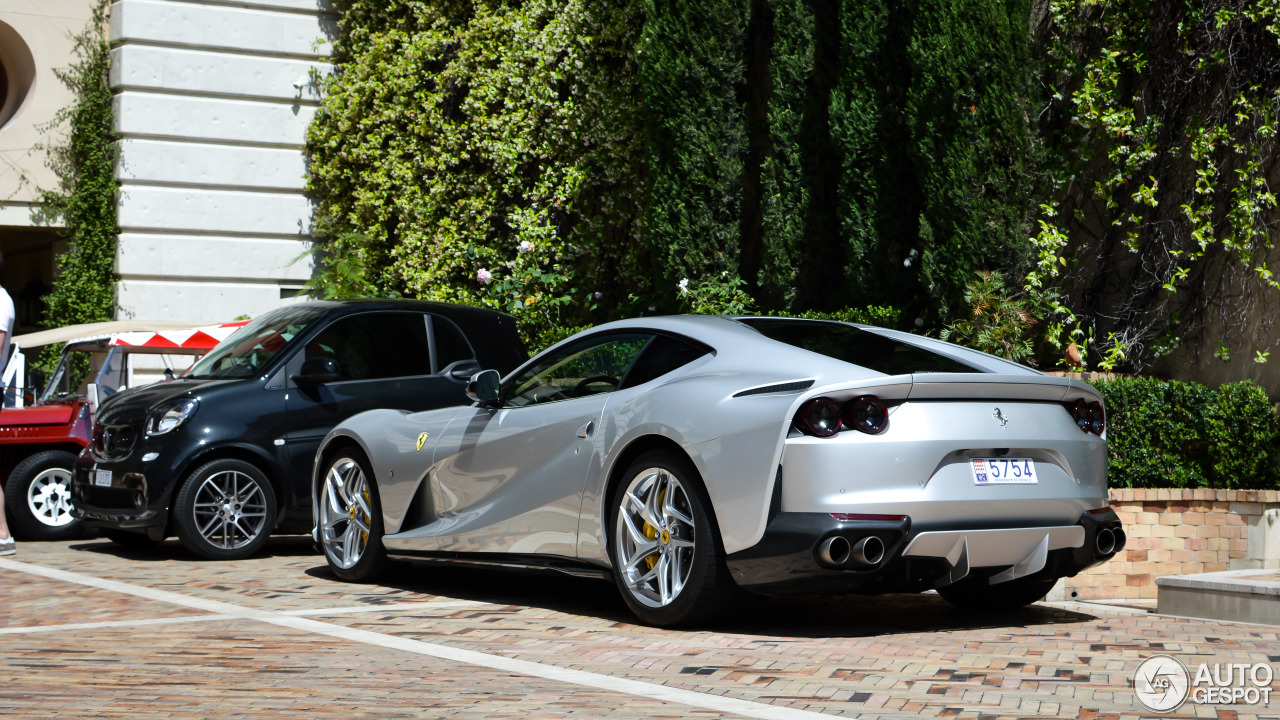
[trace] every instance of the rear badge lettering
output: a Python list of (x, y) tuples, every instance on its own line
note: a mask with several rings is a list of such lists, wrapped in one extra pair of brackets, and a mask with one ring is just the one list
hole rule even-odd
[(420, 452), (425, 443), (428, 438), (429, 434), (428, 432), (423, 432), (418, 436), (416, 444), (416, 450)]

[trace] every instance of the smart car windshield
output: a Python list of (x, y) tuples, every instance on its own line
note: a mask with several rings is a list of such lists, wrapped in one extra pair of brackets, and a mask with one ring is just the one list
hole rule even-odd
[(895, 340), (845, 324), (825, 321), (760, 318), (748, 318), (741, 321), (771, 339), (888, 375), (935, 372), (972, 373), (980, 370), (951, 358), (910, 344)]
[(221, 343), (193, 367), (186, 377), (195, 378), (244, 378), (256, 376), (294, 338), (325, 313), (328, 308), (313, 306), (285, 307), (256, 318)]

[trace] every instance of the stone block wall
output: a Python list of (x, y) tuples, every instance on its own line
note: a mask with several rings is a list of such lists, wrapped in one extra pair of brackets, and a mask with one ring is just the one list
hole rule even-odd
[(118, 295), (120, 318), (212, 322), (257, 314), (290, 301), (311, 274), (312, 204), (305, 193), (304, 135), (321, 99), (317, 79), (333, 72), (326, 57), (337, 32), (334, 0), (117, 0), (110, 10), (111, 82), (120, 146), (117, 176), (121, 184), (119, 204)]
[(1064, 596), (1085, 600), (1154, 600), (1157, 596), (1156, 577), (1256, 568), (1280, 568), (1280, 491), (1193, 489), (1111, 489), (1110, 500), (1125, 527), (1128, 538), (1127, 547), (1107, 563), (1063, 582)]

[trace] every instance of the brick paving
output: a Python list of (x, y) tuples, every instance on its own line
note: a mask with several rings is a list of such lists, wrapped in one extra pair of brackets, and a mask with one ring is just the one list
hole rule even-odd
[[(387, 585), (351, 585), (335, 581), (302, 538), (273, 539), (263, 557), (236, 563), (198, 562), (176, 543), (130, 551), (102, 540), (22, 545), (13, 560), (242, 608), (307, 617), (339, 632), (349, 629), (570, 671), (649, 684), (655, 693), (623, 692), (459, 662), (427, 654), (238, 617), (26, 573), (1, 569), (4, 600), (0, 608), (0, 717), (253, 717), (663, 718), (739, 716), (653, 697), (661, 690), (673, 689), (754, 703), (764, 717), (777, 708), (848, 717), (1030, 717), (1113, 718), (1142, 716), (1129, 685), (1136, 664), (1153, 654), (1170, 654), (1192, 667), (1201, 662), (1268, 662), (1280, 669), (1280, 628), (1168, 618), (1079, 603), (1043, 604), (1005, 615), (973, 616), (956, 611), (935, 595), (753, 600), (712, 627), (672, 632), (635, 625), (610, 584), (561, 576), (405, 565)], [(1280, 692), (1268, 706), (1185, 706), (1169, 717), (1280, 718)]]

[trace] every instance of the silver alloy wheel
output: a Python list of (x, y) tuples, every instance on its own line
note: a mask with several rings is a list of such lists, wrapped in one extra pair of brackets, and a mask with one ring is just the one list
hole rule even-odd
[(196, 527), (201, 537), (213, 547), (224, 550), (232, 550), (246, 546), (266, 530), (267, 519), (267, 500), (263, 489), (255, 479), (244, 473), (232, 469), (215, 473), (204, 479), (196, 493), (193, 511)]
[(324, 481), (320, 503), (320, 530), (322, 546), (329, 561), (341, 569), (351, 569), (363, 556), (368, 544), (372, 518), (372, 511), (367, 480), (359, 463), (352, 459), (343, 457), (336, 460), (330, 467)]
[(619, 505), (615, 532), (616, 554), (623, 583), (635, 600), (648, 608), (666, 607), (679, 596), (690, 576), (695, 548), (696, 527), (687, 490), (671, 472), (656, 466), (640, 471), (630, 482)]
[(74, 521), (71, 511), (70, 498), (71, 472), (64, 468), (50, 468), (38, 474), (28, 486), (27, 503), (32, 515), (42, 524), (49, 527), (64, 527)]

